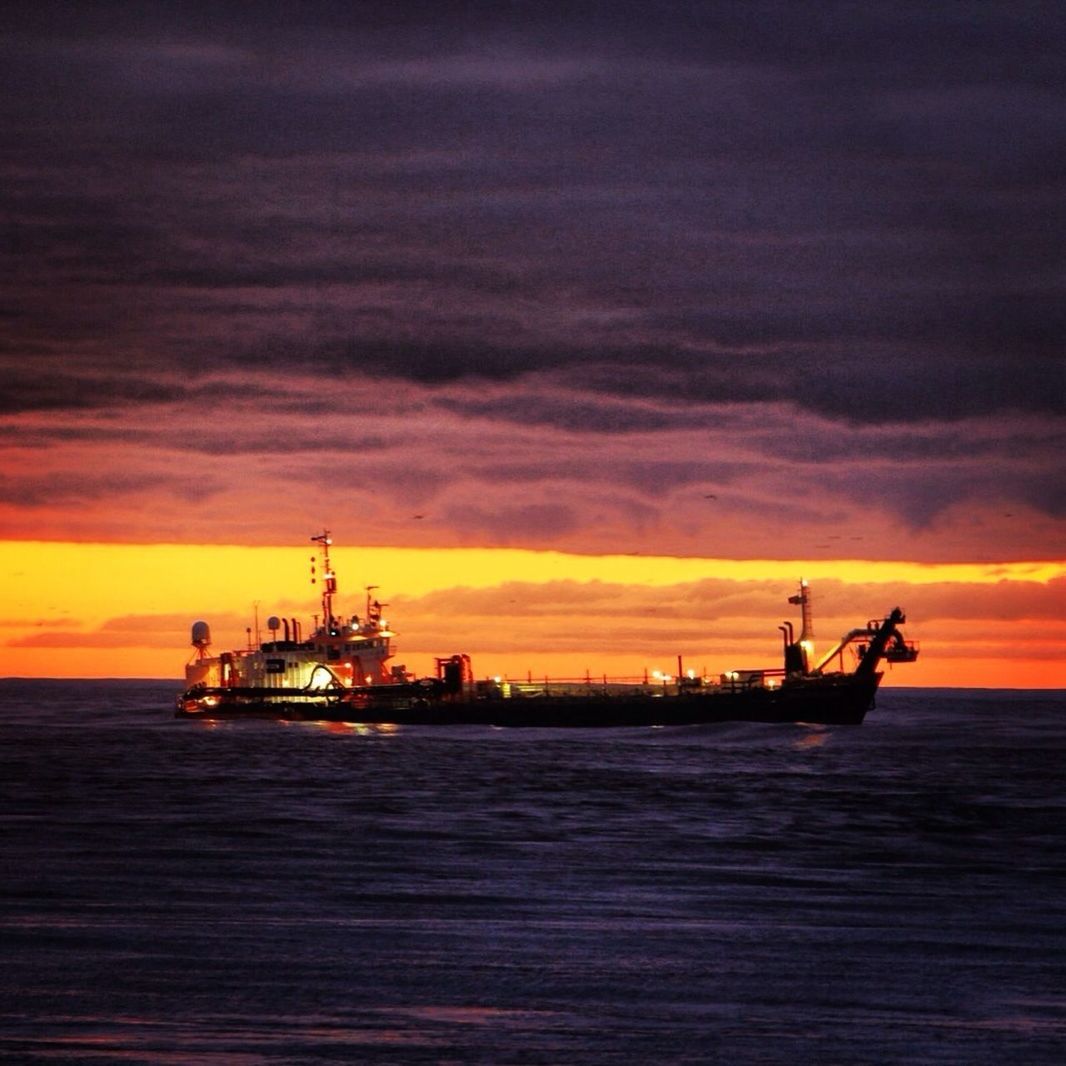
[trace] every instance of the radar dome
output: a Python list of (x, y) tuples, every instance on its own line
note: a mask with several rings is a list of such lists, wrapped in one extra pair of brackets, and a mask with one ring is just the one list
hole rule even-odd
[(281, 624), (279, 618), (276, 616), (270, 616), (267, 621), (267, 628), (273, 633), (279, 629)]
[(210, 629), (207, 621), (197, 621), (192, 625), (191, 636), (191, 642), (193, 646), (203, 649), (210, 645), (211, 641)]

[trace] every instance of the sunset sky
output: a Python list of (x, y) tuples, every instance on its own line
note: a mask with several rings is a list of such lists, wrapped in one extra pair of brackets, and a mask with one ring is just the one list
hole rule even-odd
[(218, 644), (242, 643), (254, 609), (309, 618), (318, 607), (308, 578), (309, 536), (329, 526), (337, 542), (343, 607), (361, 610), (362, 585), (377, 584), (399, 636), (397, 660), (423, 673), (434, 655), (469, 651), (477, 672), (631, 673), (685, 659), (713, 670), (776, 664), (787, 598), (802, 575), (813, 582), (818, 646), (900, 603), (924, 649), (918, 664), (893, 670), (889, 684), (1066, 687), (1066, 360), (1066, 74), (1061, 53), (1066, 21), (1052, 4), (773, 3), (48, 4), (9, 5), (0, 19), (0, 164), (4, 194), (0, 282), (0, 676), (181, 676), (192, 620), (210, 620)]

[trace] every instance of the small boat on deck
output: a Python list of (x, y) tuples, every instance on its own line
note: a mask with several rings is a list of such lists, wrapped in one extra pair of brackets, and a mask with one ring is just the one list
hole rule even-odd
[[(847, 633), (818, 662), (813, 660), (811, 594), (806, 580), (788, 601), (801, 609), (801, 631), (797, 638), (792, 622), (782, 623), (783, 661), (781, 667), (735, 670), (711, 678), (678, 669), (676, 676), (654, 674), (635, 679), (585, 678), (571, 681), (474, 679), (469, 656), (462, 653), (437, 658), (435, 675), (419, 678), (388, 662), (394, 657), (392, 632), (370, 585), (362, 615), (337, 616), (333, 608), (338, 583), (330, 559), (331, 535), (328, 530), (310, 539), (320, 548), (322, 610), (306, 638), (298, 619), (269, 618), (270, 640), (249, 639), (249, 647), (210, 655), (210, 628), (204, 620), (193, 623), (191, 642), (197, 653), (186, 669), (186, 687), (177, 698), (176, 717), (207, 720), (253, 718), (407, 725), (485, 725), (509, 727), (596, 728), (683, 725), (732, 721), (859, 724), (874, 705), (883, 663), (915, 662), (920, 650), (898, 629), (906, 620), (900, 607)], [(853, 654), (854, 668), (845, 670), (845, 651)]]

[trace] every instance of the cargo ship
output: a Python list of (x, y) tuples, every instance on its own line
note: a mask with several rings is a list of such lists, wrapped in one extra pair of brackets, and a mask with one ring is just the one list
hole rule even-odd
[(882, 675), (881, 663), (913, 663), (920, 649), (898, 629), (906, 620), (900, 607), (847, 633), (824, 655), (814, 660), (811, 589), (805, 580), (788, 602), (800, 609), (800, 633), (789, 620), (778, 627), (783, 637), (781, 666), (734, 670), (712, 677), (683, 670), (680, 656), (676, 675), (654, 673), (637, 678), (587, 677), (575, 680), (475, 678), (467, 653), (436, 657), (434, 674), (419, 678), (392, 664), (394, 636), (372, 586), (367, 587), (363, 614), (335, 614), (337, 578), (330, 559), (331, 536), (328, 530), (310, 539), (319, 548), (312, 560), (312, 581), (321, 584), (321, 609), (305, 638), (299, 619), (269, 617), (269, 640), (249, 628), (247, 647), (212, 655), (209, 624), (196, 620), (190, 632), (194, 655), (186, 667), (185, 689), (177, 698), (176, 717), (207, 720), (252, 718), (403, 725), (481, 725), (505, 727), (595, 728), (688, 725), (731, 721), (860, 724), (873, 706)]

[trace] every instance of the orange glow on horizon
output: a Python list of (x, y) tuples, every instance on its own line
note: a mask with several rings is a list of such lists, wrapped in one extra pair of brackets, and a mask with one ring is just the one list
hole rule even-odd
[[(897, 600), (912, 614), (906, 633), (924, 644), (918, 663), (886, 671), (886, 684), (908, 686), (1066, 688), (1066, 608), (1048, 607), (1052, 582), (1066, 581), (1066, 561), (936, 565), (886, 561), (732, 560), (638, 556), (585, 556), (512, 549), (391, 549), (333, 545), (331, 552), (340, 583), (339, 604), (361, 614), (366, 583), (380, 585), (398, 631), (396, 661), (421, 674), (431, 673), (433, 655), (470, 652), (477, 676), (533, 676), (636, 675), (645, 668), (673, 672), (679, 652), (690, 666), (714, 674), (728, 669), (775, 665), (780, 648), (779, 621), (796, 613), (783, 602), (802, 573), (814, 588), (816, 650), (826, 652), (840, 632), (890, 609)], [(198, 545), (135, 545), (0, 541), (4, 595), (0, 610), (0, 676), (179, 678), (190, 654), (189, 626), (201, 617), (211, 624), (216, 649), (245, 646), (257, 605), (261, 630), (272, 613), (309, 620), (320, 608), (307, 561), (315, 546), (277, 548)], [(710, 616), (699, 585), (710, 581), (726, 586)], [(1010, 591), (1011, 613), (1003, 618), (995, 606), (1001, 590)], [(977, 615), (959, 615), (972, 598)], [(925, 603), (925, 616), (913, 611), (913, 600)]]

